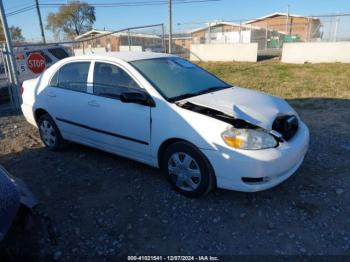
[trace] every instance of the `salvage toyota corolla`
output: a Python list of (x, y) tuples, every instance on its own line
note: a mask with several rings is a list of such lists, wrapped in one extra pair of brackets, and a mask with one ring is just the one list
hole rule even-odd
[(65, 140), (76, 142), (124, 156), (160, 168), (168, 178), (174, 189), (187, 196), (193, 197), (203, 195), (215, 187), (248, 192), (260, 191), (273, 187), (290, 177), (302, 163), (309, 145), (309, 131), (296, 112), (282, 99), (262, 93), (230, 85), (196, 65), (174, 55), (154, 53), (121, 52), (100, 56), (95, 55), (66, 58), (58, 62), (45, 71), (40, 77), (24, 82), (22, 88), (23, 101), (22, 110), (28, 122), (38, 127), (43, 142), (49, 150), (59, 150)]

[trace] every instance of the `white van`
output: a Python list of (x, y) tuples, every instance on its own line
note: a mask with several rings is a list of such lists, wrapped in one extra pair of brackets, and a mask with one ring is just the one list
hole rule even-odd
[(36, 78), (39, 74), (34, 73), (28, 68), (27, 63), (28, 56), (32, 53), (40, 53), (44, 57), (45, 61), (45, 67), (46, 69), (56, 62), (67, 57), (71, 56), (71, 55), (67, 48), (63, 46), (59, 45), (52, 45), (48, 46), (42, 46), (28, 47), (14, 48), (14, 51), (19, 74), (19, 79), (21, 83), (28, 79)]
[[(45, 67), (46, 69), (56, 62), (64, 58), (71, 56), (71, 52), (65, 47), (60, 45), (50, 45), (46, 46), (22, 47), (14, 48), (14, 51), (17, 65), (19, 74), (20, 82), (22, 82), (25, 80), (34, 78), (40, 75), (34, 73), (28, 69), (27, 62), (28, 56), (32, 53), (40, 53), (45, 59)], [(8, 79), (6, 74), (5, 65), (3, 58), (1, 55), (0, 60), (0, 87), (6, 87), (8, 84)]]

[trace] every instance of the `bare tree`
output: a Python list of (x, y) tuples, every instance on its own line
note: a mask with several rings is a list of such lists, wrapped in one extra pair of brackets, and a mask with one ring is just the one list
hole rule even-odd
[[(14, 42), (23, 42), (24, 40), (24, 38), (22, 34), (22, 29), (19, 27), (15, 26), (12, 26), (8, 29), (10, 30), (11, 38)], [(0, 26), (0, 42), (5, 41), (5, 38), (2, 26)]]

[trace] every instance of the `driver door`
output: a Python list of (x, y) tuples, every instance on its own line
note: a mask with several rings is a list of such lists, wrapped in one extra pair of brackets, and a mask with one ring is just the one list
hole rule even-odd
[(120, 67), (114, 64), (103, 62), (93, 62), (93, 81), (87, 85), (92, 85), (92, 95), (88, 102), (86, 113), (89, 117), (90, 121), (88, 124), (94, 132), (94, 141), (98, 143), (103, 149), (110, 151), (144, 162), (149, 162), (150, 158), (150, 131), (151, 127), (150, 118), (151, 110), (150, 106), (143, 105), (132, 103), (124, 103), (120, 100), (120, 96), (123, 92), (137, 90), (141, 90), (141, 88), (131, 76), (124, 70)]

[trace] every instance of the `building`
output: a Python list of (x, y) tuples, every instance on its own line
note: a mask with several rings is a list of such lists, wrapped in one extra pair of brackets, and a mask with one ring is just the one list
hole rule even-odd
[(285, 40), (288, 41), (308, 41), (312, 39), (319, 38), (320, 34), (321, 23), (319, 18), (277, 12), (255, 19), (248, 21), (243, 24), (250, 25), (265, 28), (285, 34), (287, 36)]
[[(172, 52), (176, 54), (180, 55), (186, 58), (190, 57), (189, 56), (189, 52), (192, 41), (191, 34), (187, 33), (176, 33), (172, 35)], [(165, 37), (165, 51), (168, 52), (169, 44), (169, 38), (167, 34)]]
[[(271, 42), (270, 39), (275, 38), (279, 39), (284, 37), (284, 33), (280, 32), (270, 29), (268, 29), (253, 25), (241, 24), (229, 22), (219, 21), (221, 22), (211, 22), (206, 24), (206, 26), (193, 30), (190, 32), (192, 40), (192, 44), (223, 44), (246, 43), (258, 43), (258, 49), (260, 50), (268, 48)], [(278, 44), (275, 48), (279, 48)]]
[(131, 32), (126, 31), (114, 33), (110, 31), (100, 30), (96, 30), (94, 29), (76, 37), (75, 36), (75, 41), (79, 41), (74, 48), (74, 53), (84, 53), (90, 50), (96, 52), (127, 51), (125, 50), (140, 51), (163, 51), (163, 46), (162, 37), (157, 35)]
[[(222, 21), (207, 22), (204, 26), (185, 33), (177, 34), (173, 34), (173, 52), (185, 57), (189, 56), (191, 45), (200, 44), (223, 44), (246, 43), (258, 43), (258, 49), (260, 53), (267, 50), (274, 50), (281, 49), (284, 42), (310, 41), (319, 39), (322, 35), (321, 29), (322, 25), (319, 18), (277, 12), (262, 17), (241, 23), (237, 23)], [(74, 38), (80, 43), (75, 44), (74, 50), (76, 54), (81, 53), (86, 53), (90, 51), (94, 53), (100, 52), (119, 51), (149, 51), (162, 52), (167, 51), (169, 39), (160, 34), (148, 33), (137, 33), (134, 31), (126, 31), (115, 33), (110, 31), (94, 29)]]

